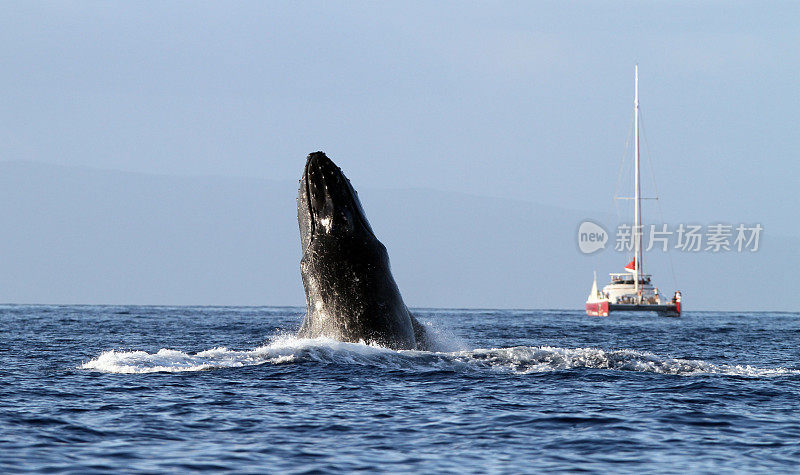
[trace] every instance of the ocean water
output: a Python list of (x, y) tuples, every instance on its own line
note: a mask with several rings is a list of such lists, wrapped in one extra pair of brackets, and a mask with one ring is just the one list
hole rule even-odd
[(438, 352), (398, 351), (362, 344), (293, 338), (305, 309), (111, 306), (5, 306), (0, 307), (0, 472), (180, 472), (200, 470), (298, 473), (355, 471), (426, 472), (536, 472), (541, 470), (615, 472), (796, 472), (800, 470), (800, 313), (709, 313), (688, 311), (680, 320), (618, 313), (609, 318), (588, 317), (580, 311), (544, 310), (415, 310), (434, 333)]

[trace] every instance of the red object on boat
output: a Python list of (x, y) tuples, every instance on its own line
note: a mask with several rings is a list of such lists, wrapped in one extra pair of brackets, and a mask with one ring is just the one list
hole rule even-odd
[(594, 316), (609, 316), (609, 300), (603, 300), (601, 301), (591, 303), (587, 302), (586, 305), (586, 309), (587, 315)]

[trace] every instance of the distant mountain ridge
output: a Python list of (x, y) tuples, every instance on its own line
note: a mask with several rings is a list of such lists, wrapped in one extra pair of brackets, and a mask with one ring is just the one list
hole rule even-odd
[[(298, 268), (300, 253), (295, 204), (297, 182), (230, 177), (153, 175), (16, 161), (0, 163), (0, 301), (24, 303), (116, 303), (216, 305), (303, 305), (304, 297)], [(601, 284), (607, 272), (620, 271), (626, 257), (608, 249), (588, 257), (579, 253), (575, 237), (579, 223), (588, 218), (605, 224), (611, 232), (612, 216), (518, 201), (425, 189), (375, 190), (366, 183), (354, 183), (375, 232), (388, 248), (393, 270), (408, 305), (422, 307), (525, 308), (582, 308), (595, 269)], [(797, 310), (800, 300), (789, 279), (768, 278), (776, 269), (800, 267), (799, 239), (771, 237), (767, 232), (757, 253), (672, 253), (676, 273), (689, 310)], [(658, 252), (648, 258), (658, 284), (666, 292), (674, 289), (667, 259)]]

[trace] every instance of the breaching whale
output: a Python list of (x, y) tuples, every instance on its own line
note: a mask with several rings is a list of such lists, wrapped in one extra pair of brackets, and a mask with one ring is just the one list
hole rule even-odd
[(390, 270), (389, 258), (385, 247), (376, 237), (365, 215), (356, 192), (341, 170), (322, 151), (308, 155), (298, 192), (297, 208), (302, 250), (301, 273), (306, 295), (307, 311), (298, 336), (307, 338), (328, 337), (342, 341), (355, 342), (363, 341), (395, 349), (424, 349), (429, 346), (423, 326), (409, 313)]

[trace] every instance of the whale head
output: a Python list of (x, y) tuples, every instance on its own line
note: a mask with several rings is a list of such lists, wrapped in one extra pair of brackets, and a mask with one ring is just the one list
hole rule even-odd
[(322, 152), (315, 152), (308, 155), (298, 194), (297, 207), (302, 246), (304, 254), (316, 237), (321, 238), (327, 237), (340, 238), (345, 236), (362, 235), (377, 240), (367, 219), (360, 202), (357, 193), (339, 167)]

